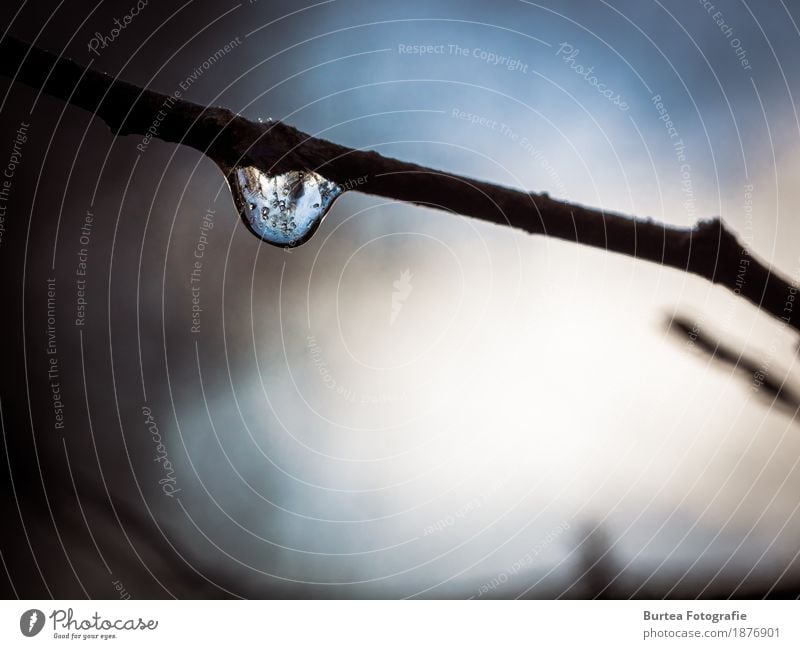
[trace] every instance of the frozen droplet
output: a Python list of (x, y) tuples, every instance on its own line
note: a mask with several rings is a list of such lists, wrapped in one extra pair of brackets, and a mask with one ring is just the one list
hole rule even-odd
[(295, 247), (307, 241), (314, 233), (333, 203), (343, 192), (343, 188), (312, 171), (292, 171), (277, 175), (269, 175), (254, 167), (235, 167), (227, 176), (236, 206), (251, 232), (266, 242), (283, 247)]

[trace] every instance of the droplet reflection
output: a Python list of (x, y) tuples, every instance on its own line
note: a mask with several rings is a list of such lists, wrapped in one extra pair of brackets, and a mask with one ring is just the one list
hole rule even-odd
[(335, 200), (343, 193), (343, 188), (312, 171), (293, 171), (278, 175), (265, 174), (256, 167), (236, 167), (227, 175), (236, 207), (251, 232), (268, 243), (282, 247), (295, 247), (310, 239)]

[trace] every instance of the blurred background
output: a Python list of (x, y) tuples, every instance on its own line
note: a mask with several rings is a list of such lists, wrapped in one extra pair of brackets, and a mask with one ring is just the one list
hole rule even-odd
[[(312, 240), (290, 252), (264, 244), (242, 226), (221, 171), (195, 149), (116, 136), (88, 113), (0, 77), (0, 166), (9, 182), (0, 201), (3, 329), (0, 585), (5, 598), (311, 597), (316, 598), (794, 597), (800, 593), (800, 441), (794, 402), (777, 399), (756, 380), (759, 371), (787, 389), (799, 389), (795, 334), (733, 294), (693, 276), (597, 250), (351, 191), (340, 197)], [(47, 1), (0, 6), (2, 31), (143, 87), (235, 111), (253, 120), (282, 120), (313, 135), (463, 175), (682, 226), (720, 214), (758, 258), (800, 280), (797, 92), (800, 11), (793, 3), (641, 1), (376, 2), (337, 0), (300, 5), (284, 1), (68, 4)], [(720, 363), (664, 326), (674, 316), (733, 350), (734, 363)]]

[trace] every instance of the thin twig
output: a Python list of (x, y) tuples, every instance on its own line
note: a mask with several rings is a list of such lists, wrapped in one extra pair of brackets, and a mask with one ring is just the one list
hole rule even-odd
[(732, 345), (704, 331), (686, 315), (676, 314), (665, 320), (665, 329), (687, 343), (691, 349), (698, 350), (720, 364), (730, 366), (741, 374), (754, 394), (764, 400), (770, 407), (779, 406), (794, 418), (800, 407), (800, 395), (787, 382), (788, 371), (777, 369), (768, 362), (761, 362), (743, 352), (736, 352)]
[(0, 73), (89, 111), (101, 118), (117, 135), (152, 135), (164, 141), (188, 145), (213, 158), (225, 171), (240, 163), (276, 173), (297, 170), (314, 170), (337, 183), (348, 186), (358, 179), (357, 191), (436, 208), (622, 254), (692, 273), (729, 289), (799, 331), (800, 320), (792, 316), (797, 287), (751, 255), (719, 218), (702, 221), (692, 228), (677, 228), (649, 220), (637, 219), (552, 199), (546, 194), (528, 193), (385, 157), (373, 151), (356, 150), (314, 137), (280, 122), (265, 124), (252, 122), (224, 108), (202, 106), (126, 83), (7, 36), (0, 44)]

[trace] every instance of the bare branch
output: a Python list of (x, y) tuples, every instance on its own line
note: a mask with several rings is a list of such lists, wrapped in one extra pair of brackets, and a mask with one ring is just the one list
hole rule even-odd
[(753, 392), (770, 406), (780, 406), (793, 417), (800, 408), (800, 395), (786, 383), (787, 372), (770, 368), (770, 364), (761, 362), (741, 352), (736, 352), (731, 345), (701, 330), (698, 324), (693, 324), (688, 316), (679, 314), (664, 321), (667, 331), (677, 336), (692, 348), (698, 350), (720, 364), (729, 366), (738, 371), (746, 381)]
[(729, 289), (799, 331), (800, 321), (792, 317), (796, 286), (753, 257), (719, 218), (703, 221), (690, 229), (677, 228), (649, 220), (637, 219), (552, 199), (546, 194), (528, 193), (385, 157), (373, 151), (356, 150), (311, 136), (281, 122), (265, 124), (252, 122), (224, 108), (200, 106), (184, 100), (136, 87), (7, 36), (0, 44), (0, 73), (89, 111), (101, 118), (117, 135), (154, 135), (163, 141), (188, 145), (211, 157), (226, 171), (236, 165), (252, 165), (275, 174), (293, 170), (313, 170), (344, 186), (359, 178), (358, 191), (444, 210), (630, 256), (694, 274)]

